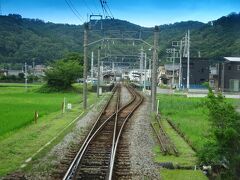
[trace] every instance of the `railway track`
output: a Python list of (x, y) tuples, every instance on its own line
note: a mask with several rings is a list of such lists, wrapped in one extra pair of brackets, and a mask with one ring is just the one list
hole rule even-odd
[(94, 125), (90, 131), (81, 147), (77, 152), (73, 152), (72, 154), (76, 154), (66, 172), (63, 178), (64, 180), (75, 179), (130, 179), (130, 166), (127, 140), (125, 136), (123, 136), (124, 128), (126, 126), (127, 122), (135, 110), (139, 107), (143, 100), (142, 96), (130, 86), (125, 86), (128, 90), (132, 97), (126, 105), (121, 105), (121, 85), (117, 85), (113, 91), (113, 95), (101, 113)]
[(156, 118), (156, 122), (155, 123), (151, 123), (151, 125), (158, 139), (161, 149), (164, 155), (168, 154), (178, 156), (179, 154), (179, 153), (174, 144), (170, 139), (168, 135), (166, 133), (163, 127), (162, 128), (162, 124), (158, 118)]

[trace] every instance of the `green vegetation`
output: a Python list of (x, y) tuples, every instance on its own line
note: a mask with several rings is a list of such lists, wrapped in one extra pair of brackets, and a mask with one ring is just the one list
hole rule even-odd
[(51, 68), (47, 69), (45, 72), (45, 79), (47, 82), (47, 87), (53, 89), (55, 89), (57, 91), (67, 90), (73, 87), (72, 86), (72, 85), (77, 79), (78, 78), (82, 77), (83, 71), (83, 57), (78, 54), (73, 53), (75, 54), (70, 54), (63, 59), (61, 60), (55, 61), (57, 62), (52, 63)]
[[(231, 99), (224, 99), (221, 95), (216, 98), (211, 92), (208, 98), (188, 98), (184, 96), (176, 95), (159, 95), (160, 103), (159, 111), (164, 118), (169, 117), (192, 143), (193, 146), (197, 149), (197, 153), (199, 158), (199, 162), (209, 165), (219, 165), (224, 164), (230, 167), (228, 171), (224, 171), (221, 176), (225, 179), (234, 179), (233, 176), (239, 177), (237, 168), (239, 167), (239, 156), (240, 152), (238, 151), (240, 145), (239, 138), (240, 137), (239, 130), (239, 114), (237, 114), (234, 105), (238, 106), (238, 101)], [(177, 158), (172, 159), (168, 157), (163, 157), (157, 154), (157, 162), (166, 161), (164, 162), (171, 161), (178, 163)], [(159, 149), (155, 148), (155, 152), (158, 153)], [(172, 133), (171, 137), (174, 141), (174, 136)], [(178, 139), (176, 144), (181, 143)], [(164, 127), (168, 130), (168, 125)], [(171, 131), (167, 132), (171, 134)]]
[(220, 93), (216, 98), (211, 89), (209, 91), (208, 98), (206, 102), (206, 105), (209, 110), (210, 131), (210, 135), (208, 136), (208, 140), (204, 147), (200, 152), (200, 160), (206, 164), (216, 165), (220, 165), (225, 164), (227, 167), (227, 169), (223, 171), (215, 170), (214, 171), (219, 173), (220, 177), (224, 179), (238, 179), (240, 175), (239, 169), (240, 165), (240, 130), (239, 132), (240, 126), (240, 115), (236, 111), (233, 105), (226, 101), (226, 100)]
[(41, 63), (45, 63), (57, 59), (63, 58), (64, 55), (69, 52), (79, 52), (80, 49), (82, 49), (82, 33), (83, 27), (79, 26), (63, 24), (46, 23), (38, 19), (25, 19), (18, 15), (11, 15), (7, 16), (0, 16), (0, 40), (1, 38), (0, 47), (0, 63), (23, 63), (26, 61), (31, 64), (34, 58), (37, 64)]
[[(74, 125), (74, 122), (72, 125), (65, 129), (74, 119), (84, 112), (82, 108), (81, 97), (79, 94), (73, 93), (59, 93), (43, 94), (34, 92), (34, 90), (40, 86), (35, 85), (29, 88), (29, 92), (26, 92), (23, 86), (19, 84), (13, 84), (12, 87), (8, 83), (7, 84), (1, 85), (0, 98), (1, 99), (0, 106), (5, 108), (0, 108), (1, 120), (0, 118), (1, 127), (0, 125), (1, 131), (6, 133), (0, 137), (0, 145), (1, 149), (0, 154), (0, 176), (2, 176), (9, 172), (19, 169), (22, 164), (42, 147), (56, 136), (60, 135), (60, 137), (64, 136)], [(61, 109), (61, 104), (65, 96), (68, 103), (73, 103), (73, 109), (66, 112), (67, 113), (62, 114)], [(40, 116), (37, 124), (33, 123), (34, 110), (38, 109)], [(89, 93), (89, 105), (90, 105), (96, 102), (96, 95)], [(47, 153), (54, 144), (58, 142), (61, 138), (57, 138), (49, 145), (43, 153)], [(32, 160), (36, 160), (39, 156), (34, 156)], [(5, 127), (1, 125), (5, 123)]]
[[(179, 154), (178, 156), (170, 155), (163, 155), (160, 149), (160, 146), (156, 146), (154, 149), (155, 156), (154, 158), (156, 162), (161, 163), (172, 163), (175, 168), (192, 168), (192, 170), (197, 163), (197, 158), (195, 153), (191, 148), (177, 133), (164, 118), (161, 120), (163, 128), (174, 144)], [(193, 180), (191, 179), (198, 180), (206, 180), (207, 178), (201, 171), (185, 170), (180, 169), (170, 170), (163, 168), (160, 171), (160, 176), (161, 176), (163, 180), (176, 180), (174, 179), (181, 180)]]
[(208, 178), (200, 171), (184, 170), (170, 170), (162, 169), (160, 173), (161, 176), (163, 180), (207, 180)]
[[(63, 58), (66, 53), (73, 52), (79, 52), (79, 50), (83, 50), (82, 44), (83, 34), (83, 26), (63, 24), (46, 23), (38, 19), (29, 19), (23, 18), (19, 15), (12, 15), (6, 16), (0, 16), (0, 40), (0, 63), (6, 63), (5, 66), (9, 66), (9, 63), (23, 63), (27, 60), (28, 63), (32, 63), (33, 58), (38, 65), (50, 61)], [(233, 13), (228, 16), (220, 18), (212, 23), (205, 24), (200, 22), (191, 21), (159, 26), (161, 30), (160, 37), (161, 41), (160, 46), (161, 52), (165, 52), (165, 49), (171, 45), (171, 41), (180, 40), (184, 35), (188, 29), (191, 30), (191, 53), (192, 57), (198, 57), (198, 52), (201, 51), (202, 57), (218, 58), (224, 56), (236, 56), (240, 55), (240, 41), (239, 32), (240, 26), (239, 22), (240, 18), (240, 14), (235, 14)], [(149, 32), (154, 28), (145, 28), (128, 22), (115, 19), (116, 20), (104, 20), (103, 25), (105, 30), (119, 30), (138, 31), (142, 28), (142, 36), (144, 40), (152, 43), (153, 33)], [(131, 54), (133, 46), (132, 47), (132, 42), (129, 44), (121, 44), (115, 49), (123, 48), (125, 53)], [(92, 32), (90, 37), (93, 41), (100, 37), (100, 34)], [(160, 53), (159, 57), (164, 60), (166, 53)], [(21, 65), (17, 66), (13, 65), (12, 68), (21, 68)]]
[(163, 155), (160, 150), (160, 146), (155, 147), (154, 149), (155, 155), (156, 153), (155, 160), (157, 162), (162, 162), (160, 163), (167, 162), (172, 162), (175, 167), (187, 167), (196, 165), (197, 161), (196, 155), (195, 153), (187, 143), (178, 135), (176, 131), (173, 130), (166, 120), (161, 120), (164, 129), (176, 147), (177, 151), (179, 152), (179, 156), (169, 155)]
[(193, 144), (193, 146), (197, 149), (201, 149), (206, 141), (206, 136), (208, 133), (209, 125), (208, 116), (208, 112), (206, 106), (204, 106), (204, 99), (200, 98), (188, 98), (184, 96), (170, 95), (159, 95), (158, 97), (160, 100), (160, 104), (159, 109), (161, 113), (164, 117), (169, 117), (181, 130)]
[(13, 84), (13, 86), (19, 86), (17, 87), (9, 87), (5, 85), (0, 86), (0, 115), (1, 113), (0, 120), (0, 135), (16, 129), (20, 128), (25, 125), (33, 123), (35, 110), (39, 113), (39, 118), (43, 117), (48, 114), (53, 112), (60, 111), (64, 97), (66, 98), (68, 102), (73, 104), (80, 103), (81, 99), (82, 99), (80, 95), (76, 93), (54, 93), (50, 94), (40, 93), (34, 91), (40, 86), (32, 86), (28, 87), (28, 93), (23, 86)]

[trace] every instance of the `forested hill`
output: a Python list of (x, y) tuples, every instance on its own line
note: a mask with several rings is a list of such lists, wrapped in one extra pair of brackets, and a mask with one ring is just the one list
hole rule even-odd
[[(0, 63), (11, 63), (32, 62), (33, 58), (38, 63), (43, 63), (61, 58), (68, 52), (82, 52), (83, 34), (83, 26), (63, 24), (46, 23), (37, 19), (29, 19), (23, 18), (19, 15), (9, 15), (7, 16), (0, 16)], [(191, 31), (191, 54), (196, 57), (200, 50), (202, 57), (240, 56), (240, 14), (233, 13), (229, 15), (207, 24), (193, 21), (174, 23), (176, 24), (162, 25), (160, 28), (160, 46), (161, 50), (160, 57), (165, 57), (165, 48), (170, 47), (171, 41), (176, 40), (180, 40), (189, 28)], [(105, 29), (126, 30), (130, 31), (135, 30), (151, 30), (154, 28), (142, 28), (139, 26), (126, 21), (116, 20), (105, 20), (103, 23)], [(150, 32), (144, 39), (151, 42), (152, 38), (152, 34)]]
[(37, 62), (45, 62), (51, 60), (57, 59), (63, 56), (66, 52), (71, 51), (79, 51), (82, 47), (82, 38), (78, 36), (82, 33), (82, 27), (73, 25), (63, 24), (46, 23), (40, 20), (36, 19), (24, 19), (19, 15), (11, 15), (7, 16), (0, 16), (0, 62), (19, 62), (32, 61), (33, 58), (35, 58)]

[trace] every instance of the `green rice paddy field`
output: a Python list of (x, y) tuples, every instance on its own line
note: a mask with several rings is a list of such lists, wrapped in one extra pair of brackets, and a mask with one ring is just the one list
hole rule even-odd
[[(39, 93), (36, 91), (41, 85), (31, 85), (26, 93), (24, 86), (20, 84), (0, 84), (0, 152), (0, 177), (17, 170), (26, 171), (31, 171), (32, 164), (37, 163), (39, 158), (40, 159), (69, 132), (74, 128), (77, 116), (78, 117), (85, 114), (89, 110), (84, 110), (81, 101), (82, 101), (82, 97), (80, 93), (52, 93), (48, 94), (44, 93)], [(61, 108), (64, 97), (68, 103), (72, 103), (72, 110), (68, 110), (62, 115)], [(89, 109), (95, 102), (97, 97), (95, 93), (89, 93), (88, 100)], [(28, 163), (24, 169), (20, 168), (32, 154), (35, 154), (32, 161)], [(34, 123), (34, 112), (39, 111), (39, 118), (37, 124)], [(38, 150), (46, 145), (46, 147), (40, 151)], [(79, 89), (78, 84), (77, 87)]]
[(65, 97), (67, 101), (74, 104), (81, 101), (81, 96), (76, 93), (53, 93), (49, 94), (45, 93), (39, 93), (35, 91), (40, 85), (33, 85), (28, 87), (28, 91), (26, 92), (24, 85), (18, 84), (0, 84), (0, 136), (4, 134), (15, 130), (19, 128), (28, 124), (33, 123), (34, 119), (34, 115), (35, 111), (38, 111), (39, 117), (43, 117), (43, 116), (53, 112), (60, 111), (62, 106), (63, 99)]

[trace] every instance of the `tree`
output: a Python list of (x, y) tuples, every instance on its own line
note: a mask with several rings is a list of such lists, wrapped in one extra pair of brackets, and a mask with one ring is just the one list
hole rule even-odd
[(24, 73), (19, 73), (18, 76), (19, 79), (22, 80), (24, 79), (25, 75)]
[(208, 107), (209, 113), (209, 118), (211, 125), (210, 129), (211, 133), (205, 146), (199, 153), (200, 160), (205, 163), (215, 165), (226, 165), (227, 169), (223, 172), (221, 172), (221, 177), (224, 179), (236, 179), (239, 177), (240, 159), (240, 115), (237, 113), (232, 104), (228, 103), (224, 97), (220, 94), (216, 97), (210, 88), (209, 90), (208, 98), (206, 102), (206, 106)]
[(75, 79), (82, 77), (83, 72), (82, 63), (82, 58), (80, 55), (76, 54), (69, 54), (67, 57), (61, 60), (59, 60), (54, 63), (52, 63), (51, 68), (45, 71), (45, 79), (47, 82), (47, 86), (52, 87), (58, 90), (65, 90), (71, 88), (73, 83), (77, 80)]

